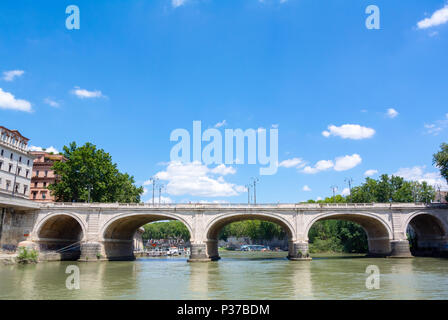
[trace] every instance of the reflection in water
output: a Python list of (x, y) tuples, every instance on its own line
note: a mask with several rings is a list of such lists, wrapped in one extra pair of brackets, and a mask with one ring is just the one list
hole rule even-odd
[(190, 264), (190, 269), (189, 288), (192, 294), (192, 299), (208, 299), (209, 287), (209, 273), (211, 268), (216, 268), (216, 262), (212, 262), (210, 263), (194, 263)]
[(291, 299), (296, 299), (300, 300), (305, 299), (313, 299), (313, 289), (311, 271), (311, 265), (310, 261), (303, 261), (303, 263), (294, 263), (290, 266), (285, 264), (284, 268), (284, 272), (290, 280), (291, 294)]
[[(284, 253), (231, 252), (223, 252), (221, 261), (209, 263), (187, 263), (185, 258), (145, 258), (130, 262), (107, 262), (93, 263), (59, 262), (40, 263), (36, 265), (0, 266), (0, 299), (236, 299), (240, 300), (247, 299), (448, 299), (448, 260), (432, 258), (397, 259), (345, 258), (322, 258), (316, 257), (311, 261), (293, 262), (284, 258)], [(81, 290), (68, 290), (65, 285), (66, 279), (70, 275), (65, 273), (66, 267), (72, 264), (76, 265), (80, 268)], [(380, 290), (368, 290), (365, 285), (367, 277), (366, 268), (370, 265), (377, 265), (381, 274)]]

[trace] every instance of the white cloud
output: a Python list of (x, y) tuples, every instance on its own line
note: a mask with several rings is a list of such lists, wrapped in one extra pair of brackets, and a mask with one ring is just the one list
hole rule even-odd
[(14, 95), (8, 92), (3, 91), (1, 87), (0, 90), (0, 109), (8, 109), (27, 112), (31, 112), (32, 111), (32, 107), (31, 103), (25, 100), (20, 99), (16, 99)]
[(439, 172), (425, 172), (426, 166), (415, 166), (411, 168), (401, 168), (393, 175), (399, 176), (409, 181), (415, 181), (422, 182), (424, 181), (433, 186), (440, 185), (443, 190), (448, 189), (447, 181), (441, 176)]
[(171, 0), (172, 7), (175, 8), (179, 7), (183, 5), (188, 1), (186, 0)]
[(446, 114), (445, 115), (445, 119), (436, 121), (434, 123), (430, 124), (424, 124), (424, 128), (426, 129), (426, 133), (429, 134), (436, 136), (437, 135), (445, 129), (448, 125), (448, 113)]
[(394, 118), (397, 116), (398, 116), (399, 113), (394, 109), (393, 108), (389, 108), (387, 111), (387, 115), (388, 117), (393, 119)]
[(373, 169), (369, 169), (371, 170), (368, 170), (364, 172), (364, 176), (370, 177), (378, 173), (378, 170)]
[(51, 146), (47, 148), (44, 149), (44, 148), (37, 146), (30, 146), (29, 149), (31, 151), (45, 151), (45, 152), (50, 153), (58, 154), (59, 152), (55, 147)]
[(85, 89), (81, 89), (80, 87), (76, 87), (70, 92), (73, 94), (82, 99), (87, 98), (98, 98), (105, 97), (100, 90), (89, 91)]
[(426, 18), (418, 22), (417, 25), (419, 29), (425, 29), (436, 26), (444, 24), (448, 22), (448, 5), (445, 5), (443, 8), (436, 11), (432, 14), (430, 18)]
[(293, 159), (288, 159), (283, 161), (279, 163), (279, 167), (292, 168), (292, 167), (301, 168), (306, 164), (304, 160), (300, 158), (291, 158)]
[(222, 164), (221, 164), (216, 167), (210, 170), (211, 173), (220, 175), (225, 176), (223, 175), (234, 174), (236, 173), (236, 169), (232, 167), (227, 167), (226, 165)]
[(362, 158), (358, 154), (354, 154), (352, 155), (347, 155), (343, 157), (340, 157), (336, 158), (334, 168), (335, 171), (345, 171), (353, 168), (360, 164), (362, 162)]
[(315, 174), (319, 172), (328, 170), (333, 169), (336, 171), (345, 171), (354, 168), (362, 162), (361, 156), (357, 154), (349, 155), (338, 157), (333, 161), (331, 160), (320, 160), (313, 166), (315, 167), (307, 166), (302, 170), (303, 173), (310, 174)]
[(304, 185), (302, 189), (302, 191), (308, 192), (312, 191), (310, 187), (308, 185)]
[(52, 107), (56, 108), (60, 106), (60, 104), (56, 101), (50, 98), (46, 98), (44, 99), (44, 103), (45, 103), (51, 106)]
[(371, 128), (361, 126), (357, 124), (345, 124), (339, 127), (332, 125), (328, 126), (328, 131), (323, 131), (322, 134), (323, 136), (328, 137), (332, 135), (334, 136), (338, 136), (344, 139), (349, 139), (358, 140), (362, 139), (371, 138), (375, 134), (375, 130)]
[(223, 120), (223, 121), (216, 123), (214, 127), (217, 128), (223, 127), (223, 126), (227, 125), (227, 124), (226, 120)]
[(10, 82), (14, 80), (17, 77), (23, 76), (24, 72), (23, 70), (10, 70), (12, 71), (7, 71), (3, 72), (3, 80)]
[(329, 160), (321, 160), (317, 162), (314, 167), (308, 166), (306, 166), (303, 170), (304, 173), (310, 174), (314, 174), (319, 172), (328, 170), (334, 167), (334, 165), (333, 161)]
[(348, 188), (344, 188), (342, 192), (341, 193), (342, 196), (346, 196), (350, 195), (350, 189)]
[[(245, 187), (236, 185), (225, 181), (223, 175), (229, 174), (233, 174), (237, 171), (232, 168), (230, 169), (224, 165), (211, 169), (199, 162), (188, 163), (170, 162), (165, 171), (158, 172), (155, 176), (161, 180), (167, 181), (166, 190), (168, 194), (177, 196), (182, 195), (188, 195), (204, 197), (223, 197), (236, 196), (245, 191)], [(145, 186), (149, 183), (145, 181)]]

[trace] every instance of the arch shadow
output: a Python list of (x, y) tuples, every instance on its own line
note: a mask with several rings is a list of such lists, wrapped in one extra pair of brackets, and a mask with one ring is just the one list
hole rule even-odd
[(206, 228), (206, 249), (207, 255), (213, 262), (220, 259), (218, 248), (218, 239), (220, 231), (227, 225), (234, 222), (250, 220), (260, 220), (274, 223), (280, 226), (285, 232), (288, 238), (288, 248), (289, 252), (288, 256), (291, 256), (295, 253), (291, 251), (295, 248), (292, 244), (294, 240), (294, 229), (289, 222), (280, 217), (273, 214), (235, 213), (236, 214), (221, 216), (216, 218), (209, 223)]
[(447, 247), (448, 241), (447, 227), (439, 218), (429, 213), (420, 212), (411, 216), (406, 223), (406, 232), (410, 240), (410, 247), (411, 253), (415, 256), (448, 256), (448, 248)]
[(80, 250), (81, 243), (86, 234), (86, 229), (82, 220), (75, 215), (67, 213), (54, 213), (42, 220), (39, 224), (36, 231), (37, 240), (33, 241), (38, 243), (39, 251), (44, 252), (55, 252), (60, 254), (60, 260), (77, 260), (80, 256), (81, 251)]
[(380, 257), (389, 255), (392, 250), (390, 241), (393, 239), (393, 233), (388, 225), (374, 215), (363, 213), (325, 213), (314, 218), (308, 225), (305, 231), (305, 235), (308, 237), (309, 232), (313, 224), (314, 224), (318, 221), (331, 220), (338, 220), (349, 221), (358, 224), (363, 229), (367, 236), (368, 246), (368, 256), (378, 256)]
[(100, 242), (103, 244), (102, 255), (106, 260), (116, 260), (123, 261), (135, 259), (133, 247), (134, 247), (133, 240), (136, 231), (142, 226), (149, 223), (154, 222), (167, 220), (172, 221), (180, 221), (186, 226), (191, 236), (192, 232), (190, 225), (184, 220), (176, 216), (161, 214), (142, 214), (136, 213), (134, 214), (123, 214), (116, 216), (107, 222), (100, 231), (101, 238)]

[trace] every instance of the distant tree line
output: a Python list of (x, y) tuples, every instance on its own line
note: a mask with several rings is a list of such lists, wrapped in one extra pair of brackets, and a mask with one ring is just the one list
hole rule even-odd
[(144, 240), (157, 239), (157, 240), (162, 239), (174, 239), (188, 241), (190, 238), (190, 234), (186, 226), (181, 221), (173, 220), (174, 221), (160, 222), (156, 222), (144, 225), (145, 232), (143, 233), (142, 237)]

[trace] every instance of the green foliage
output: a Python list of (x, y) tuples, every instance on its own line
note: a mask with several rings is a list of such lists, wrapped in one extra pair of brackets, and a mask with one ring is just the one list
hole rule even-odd
[(279, 239), (284, 239), (286, 235), (285, 231), (278, 225), (274, 223), (265, 221), (257, 220), (245, 220), (231, 223), (227, 225), (220, 231), (219, 238), (221, 240), (227, 240), (228, 237), (247, 237), (253, 240), (271, 240), (275, 237)]
[(68, 147), (64, 145), (64, 155), (68, 160), (65, 162), (56, 162), (53, 167), (56, 174), (60, 176), (60, 181), (48, 187), (56, 197), (58, 201), (71, 202), (84, 202), (88, 201), (88, 187), (91, 187), (90, 198), (92, 202), (107, 202), (136, 203), (140, 202), (140, 197), (143, 192), (143, 187), (136, 188), (134, 178), (126, 173), (120, 173), (116, 164), (112, 162), (111, 156), (102, 149), (97, 149), (95, 145), (88, 143), (81, 147), (77, 147), (76, 143), (72, 142)]
[(426, 182), (406, 181), (401, 177), (397, 176), (393, 176), (389, 177), (387, 174), (383, 174), (378, 180), (367, 178), (363, 184), (352, 189), (352, 202), (357, 203), (371, 203), (375, 202), (379, 203), (396, 202), (423, 202), (428, 203), (435, 199), (435, 191), (433, 187), (428, 185)]
[(362, 227), (352, 222), (339, 220), (326, 220), (324, 221), (318, 221), (311, 227), (308, 235), (309, 239), (311, 253), (322, 252), (337, 252), (360, 253), (367, 252), (368, 248), (367, 237)]
[(153, 239), (182, 239), (187, 242), (190, 238), (190, 234), (186, 226), (180, 221), (169, 221), (167, 222), (156, 222), (148, 224), (144, 226), (145, 231), (142, 236), (144, 240)]
[(433, 156), (433, 164), (437, 166), (440, 170), (441, 175), (448, 181), (448, 144), (446, 143), (442, 143), (441, 146), (441, 150), (435, 154)]
[(38, 261), (38, 252), (34, 249), (29, 250), (25, 247), (19, 247), (18, 252), (17, 259), (18, 263), (24, 263), (22, 264), (31, 263), (37, 263)]

